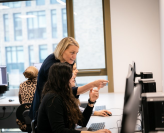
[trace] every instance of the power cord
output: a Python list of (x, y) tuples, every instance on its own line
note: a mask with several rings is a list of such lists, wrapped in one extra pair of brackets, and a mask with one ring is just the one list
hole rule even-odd
[(13, 107), (13, 109), (11, 113), (6, 117), (4, 118), (0, 118), (0, 120), (4, 120), (10, 117), (14, 111), (15, 109), (15, 107)]

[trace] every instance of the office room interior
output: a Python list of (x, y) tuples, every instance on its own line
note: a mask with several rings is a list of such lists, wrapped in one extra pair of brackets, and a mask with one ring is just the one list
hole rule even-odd
[[(20, 1), (16, 4), (6, 4), (0, 3), (0, 65), (4, 65), (7, 66), (9, 81), (9, 91), (4, 92), (4, 96), (18, 96), (19, 84), (26, 80), (23, 75), (26, 68), (35, 63), (42, 63), (47, 56), (53, 52), (58, 42), (63, 38), (67, 36), (72, 36), (76, 39), (80, 46), (76, 61), (79, 74), (76, 80), (78, 86), (86, 84), (97, 79), (106, 79), (110, 81), (104, 88), (100, 89), (100, 99), (102, 94), (106, 93), (119, 95), (115, 97), (123, 96), (125, 89), (125, 82), (128, 71), (128, 66), (134, 61), (136, 65), (136, 73), (145, 72), (153, 72), (153, 78), (156, 83), (156, 92), (164, 92), (164, 0), (69, 0), (42, 0), (35, 0), (31, 1)], [(81, 101), (86, 101), (89, 99), (84, 99), (88, 93), (82, 94)], [(69, 4), (73, 2), (73, 10), (68, 6), (70, 10), (66, 9), (68, 3)], [(123, 99), (121, 99), (121, 108), (122, 108)], [(106, 8), (104, 12), (103, 6)], [(107, 6), (102, 4), (107, 3)]]

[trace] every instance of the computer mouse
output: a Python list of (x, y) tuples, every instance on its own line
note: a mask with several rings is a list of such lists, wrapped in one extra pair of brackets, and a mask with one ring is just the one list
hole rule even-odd
[(15, 101), (13, 99), (9, 99), (9, 102)]
[(112, 113), (110, 114), (106, 112), (106, 113), (108, 116), (112, 116)]

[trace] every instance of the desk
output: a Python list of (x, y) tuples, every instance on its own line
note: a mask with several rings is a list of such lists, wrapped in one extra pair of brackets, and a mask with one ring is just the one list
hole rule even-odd
[[(121, 121), (119, 121), (118, 120), (121, 120), (122, 118), (123, 110), (124, 94), (125, 93), (100, 93), (95, 105), (96, 106), (106, 105), (106, 109), (112, 112), (112, 116), (105, 117), (95, 116), (91, 116), (91, 117), (87, 125), (87, 128), (78, 129), (81, 130), (88, 130), (86, 129), (90, 127), (89, 126), (93, 123), (105, 122), (105, 129), (113, 128), (115, 129), (111, 129), (109, 130), (113, 132), (111, 133), (118, 133), (117, 125), (117, 121), (119, 122), (118, 123), (119, 128), (121, 125)], [(81, 94), (79, 98), (81, 102), (84, 102), (88, 100), (89, 96), (89, 94)]]
[[(112, 112), (112, 116), (105, 117), (95, 116), (91, 116), (91, 117), (87, 125), (87, 128), (80, 128), (76, 130), (81, 130), (86, 131), (89, 126), (93, 123), (105, 122), (105, 129), (109, 129), (112, 133), (118, 133), (118, 129), (117, 126), (120, 127), (121, 127), (121, 123), (123, 111), (124, 95), (124, 93), (100, 93), (99, 98), (96, 102), (95, 106), (97, 106), (106, 105), (106, 109)], [(81, 102), (87, 101), (88, 97), (89, 99), (89, 94), (84, 94), (79, 97), (79, 98)], [(140, 122), (141, 121), (137, 121), (138, 124), (141, 125)], [(119, 127), (119, 131), (120, 133), (120, 129)], [(136, 132), (139, 133), (141, 132)]]
[[(19, 105), (20, 105), (19, 101), (18, 96), (9, 96), (11, 97), (6, 96), (5, 98), (1, 99), (0, 100), (0, 117), (4, 116), (3, 115), (3, 109), (1, 108), (5, 107), (6, 108), (5, 113), (5, 114), (4, 118), (6, 118), (6, 119), (0, 118), (0, 128), (18, 128), (18, 125), (16, 123), (16, 110)], [(10, 99), (14, 100), (11, 102), (9, 102), (9, 98)], [(12, 114), (11, 115), (11, 116), (8, 115)]]

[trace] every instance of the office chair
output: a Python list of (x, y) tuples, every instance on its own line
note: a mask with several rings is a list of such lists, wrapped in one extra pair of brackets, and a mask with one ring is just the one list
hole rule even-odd
[(16, 116), (17, 120), (16, 121), (18, 125), (22, 132), (26, 132), (31, 133), (32, 130), (31, 125), (31, 120), (29, 116), (28, 117), (29, 110), (30, 112), (31, 103), (25, 103), (21, 105), (17, 108), (16, 112)]

